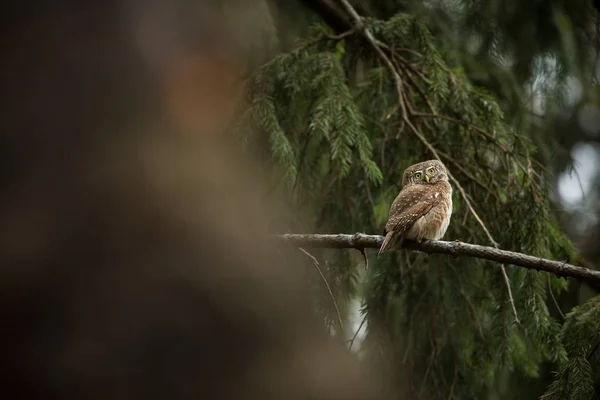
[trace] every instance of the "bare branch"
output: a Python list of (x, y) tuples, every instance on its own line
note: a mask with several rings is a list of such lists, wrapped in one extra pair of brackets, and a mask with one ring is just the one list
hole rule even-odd
[(348, 351), (351, 351), (353, 344), (363, 326), (366, 321), (367, 315), (365, 314), (362, 319), (360, 324), (358, 328), (355, 332), (349, 344), (349, 348)]
[(402, 80), (392, 61), (379, 46), (378, 42), (371, 31), (364, 23), (363, 19), (347, 0), (339, 0), (344, 8), (351, 16), (355, 23), (355, 27), (360, 30), (373, 49), (391, 74), (395, 85), (398, 97), (398, 102), (402, 112), (403, 117), (407, 117), (407, 112), (402, 93), (403, 93), (403, 85)]
[[(556, 261), (516, 252), (501, 250), (497, 248), (472, 244), (458, 241), (424, 241), (420, 243), (410, 241), (406, 241), (403, 246), (406, 249), (429, 253), (449, 254), (455, 257), (464, 256), (489, 260), (504, 264), (504, 263), (535, 270), (548, 272), (564, 278), (574, 278), (595, 285), (600, 284), (600, 271), (573, 265), (566, 262)], [(278, 235), (278, 240), (287, 245), (295, 247), (316, 248), (343, 248), (362, 249), (369, 248), (378, 249), (383, 241), (383, 237), (379, 235), (370, 235), (358, 233), (353, 235), (347, 234), (290, 234)]]
[(299, 247), (299, 250), (308, 256), (312, 261), (315, 267), (320, 275), (328, 290), (330, 296), (338, 318), (338, 322), (343, 335), (343, 321), (335, 297), (331, 288), (327, 280), (320, 267), (318, 260), (311, 254), (303, 248)]
[(301, 0), (302, 3), (322, 17), (324, 21), (338, 33), (348, 30), (352, 25), (343, 11), (337, 6), (333, 0)]
[(555, 306), (563, 321), (567, 318), (566, 317), (564, 313), (563, 313), (557, 300), (553, 292), (553, 289), (552, 289), (550, 277), (549, 276), (548, 283), (548, 290), (552, 300)]

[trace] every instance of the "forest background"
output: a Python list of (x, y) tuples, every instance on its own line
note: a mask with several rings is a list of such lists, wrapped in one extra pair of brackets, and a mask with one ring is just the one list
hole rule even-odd
[[(446, 239), (492, 246), (593, 268), (599, 262), (600, 204), (600, 117), (598, 13), (592, 1), (362, 1), (308, 0), (259, 2), (244, 14), (264, 40), (251, 50), (248, 78), (248, 102), (243, 121), (258, 128), (255, 135), (240, 133), (241, 143), (248, 151), (265, 156), (265, 170), (273, 172), (272, 191), (288, 198), (287, 206), (299, 213), (287, 216), (287, 233), (381, 233), (392, 201), (398, 192), (403, 169), (418, 161), (439, 157), (454, 175), (454, 214)], [(472, 258), (402, 252), (377, 260), (368, 252), (369, 270), (360, 252), (353, 250), (304, 249), (294, 255), (304, 262), (315, 287), (315, 304), (333, 335), (350, 345), (365, 367), (385, 387), (392, 398), (444, 398), (503, 399), (514, 398), (581, 399), (600, 398), (600, 298), (597, 285), (513, 266), (504, 266), (510, 281), (510, 294), (500, 265)]]

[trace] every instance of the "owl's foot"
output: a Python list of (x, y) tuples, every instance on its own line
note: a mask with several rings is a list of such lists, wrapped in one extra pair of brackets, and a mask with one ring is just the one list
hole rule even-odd
[[(457, 251), (457, 247), (455, 246), (456, 247), (452, 247), (452, 255), (454, 259), (456, 259), (458, 258)], [(452, 241), (455, 245), (460, 245), (462, 243), (460, 239), (456, 239)]]
[[(425, 244), (430, 241), (431, 241), (431, 239), (423, 238), (419, 238), (417, 239), (413, 240), (419, 244)], [(421, 251), (422, 251), (429, 256), (431, 255), (431, 252), (426, 250), (421, 249)]]

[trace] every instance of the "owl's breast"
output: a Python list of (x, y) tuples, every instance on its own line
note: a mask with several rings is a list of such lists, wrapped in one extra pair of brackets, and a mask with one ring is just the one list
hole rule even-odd
[(450, 191), (443, 194), (443, 199), (426, 214), (417, 220), (406, 232), (406, 239), (419, 241), (423, 239), (434, 240), (440, 240), (445, 234), (449, 226), (452, 212), (452, 195)]
[(452, 202), (452, 195), (450, 194), (447, 199), (444, 203), (444, 211), (441, 216), (442, 220), (438, 234), (440, 236), (433, 240), (438, 240), (442, 238), (445, 234), (449, 226), (451, 218), (453, 205)]

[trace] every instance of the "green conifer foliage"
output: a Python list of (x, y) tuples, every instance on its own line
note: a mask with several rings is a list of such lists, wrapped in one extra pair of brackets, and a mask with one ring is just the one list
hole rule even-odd
[(592, 399), (594, 395), (594, 383), (600, 381), (600, 367), (598, 363), (598, 349), (600, 342), (600, 296), (596, 296), (571, 311), (567, 316), (561, 333), (561, 337), (566, 347), (569, 356), (567, 361), (562, 363), (554, 381), (548, 389), (547, 393), (542, 397), (546, 399), (570, 399), (577, 400)]
[[(457, 57), (452, 39), (436, 37), (441, 28), (415, 13), (398, 13), (388, 19), (368, 18), (365, 22), (394, 64), (402, 82), (401, 105), (390, 73), (358, 30), (336, 36), (328, 27), (318, 27), (291, 52), (279, 55), (255, 71), (250, 81), (251, 100), (244, 121), (255, 124), (263, 135), (242, 138), (257, 147), (266, 143), (275, 189), (289, 195), (293, 208), (314, 210), (313, 219), (294, 222), (305, 232), (381, 233), (390, 205), (400, 189), (401, 173), (412, 163), (433, 158), (432, 147), (454, 176), (454, 213), (445, 239), (491, 245), (492, 238), (501, 248), (556, 259), (575, 257), (574, 249), (559, 228), (556, 210), (549, 198), (552, 177), (538, 154), (531, 128), (517, 115), (505, 115), (518, 109), (491, 86), (485, 89), (470, 78), (472, 59)], [(321, 293), (316, 305), (340, 340), (353, 337), (346, 319), (350, 300), (359, 295), (369, 331), (358, 352), (368, 367), (389, 389), (392, 398), (483, 399), (492, 394), (507, 396), (506, 377), (539, 378), (541, 369), (549, 363), (557, 373), (555, 382), (547, 390), (552, 399), (589, 399), (600, 370), (590, 357), (600, 338), (600, 303), (597, 297), (569, 313), (565, 323), (551, 316), (549, 290), (558, 293), (567, 289), (567, 281), (546, 273), (506, 266), (520, 324), (516, 323), (500, 266), (479, 260), (398, 251), (379, 260), (369, 257), (369, 270), (364, 274), (362, 257), (338, 250), (314, 252), (323, 276), (314, 280)], [(485, 81), (506, 79), (512, 75), (505, 70), (490, 70)], [(524, 63), (530, 67), (539, 53), (552, 47), (540, 41), (540, 50)], [(517, 81), (527, 80), (532, 72), (524, 67)], [(466, 21), (485, 10), (470, 8)], [(513, 80), (511, 96), (522, 96)], [(484, 41), (495, 40), (489, 31)]]

